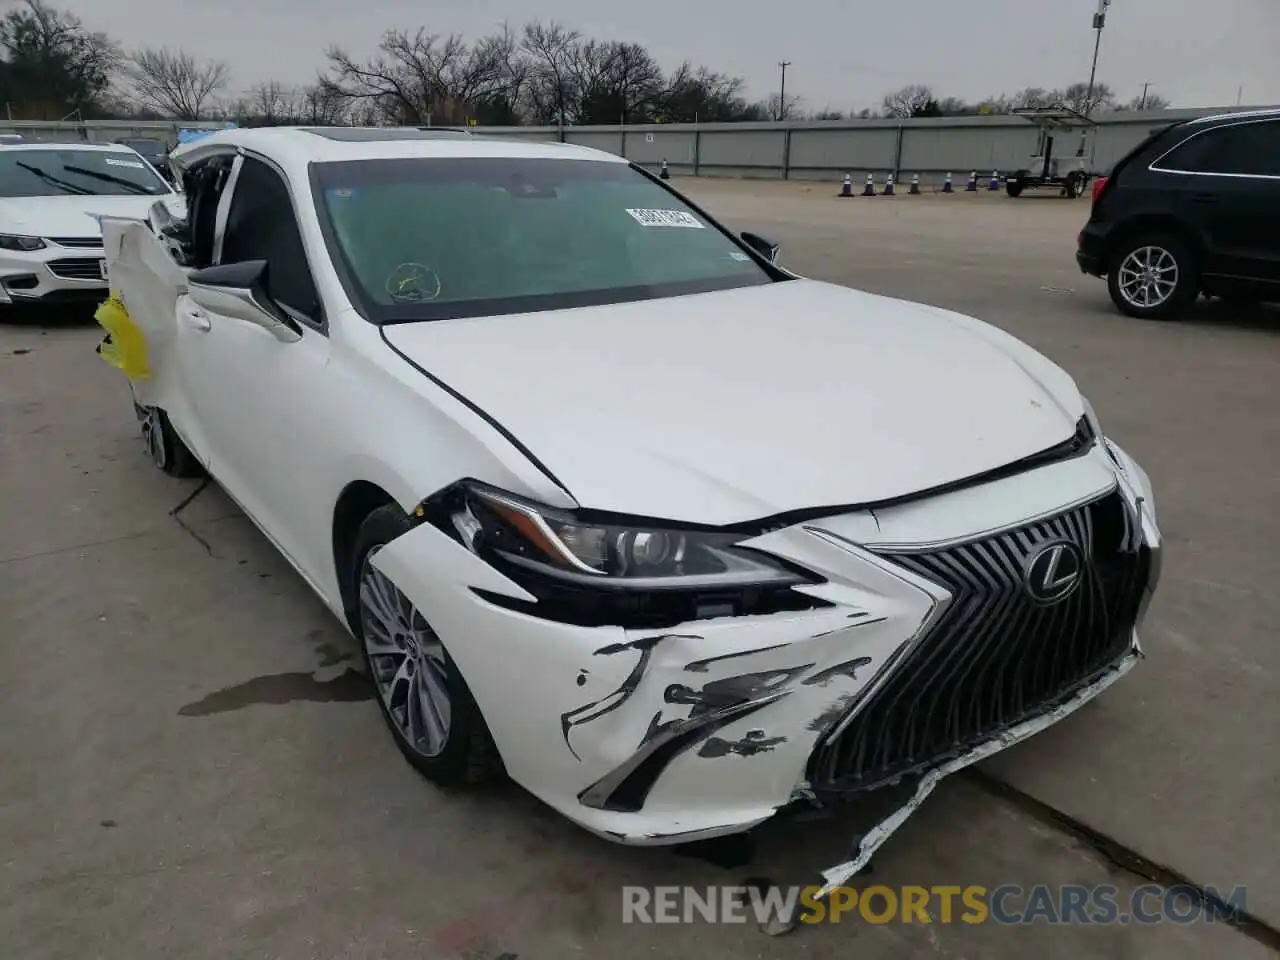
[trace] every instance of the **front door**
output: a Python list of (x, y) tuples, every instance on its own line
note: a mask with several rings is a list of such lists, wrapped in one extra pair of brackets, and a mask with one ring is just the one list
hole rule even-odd
[(228, 492), (304, 574), (315, 579), (319, 558), (307, 555), (305, 529), (324, 519), (308, 515), (308, 482), (323, 474), (314, 459), (326, 447), (315, 392), (321, 389), (331, 345), (319, 320), (318, 299), (287, 185), (281, 175), (264, 162), (245, 155), (228, 188), (214, 258), (220, 264), (266, 259), (268, 294), (300, 323), (304, 335), (296, 342), (282, 342), (261, 326), (203, 308), (187, 298), (179, 302), (183, 367), (209, 452), (211, 472)]

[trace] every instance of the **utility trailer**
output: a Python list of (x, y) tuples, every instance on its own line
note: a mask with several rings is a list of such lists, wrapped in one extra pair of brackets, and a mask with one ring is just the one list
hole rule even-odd
[[(1058, 188), (1062, 197), (1075, 198), (1085, 194), (1091, 176), (1086, 155), (1089, 133), (1098, 125), (1088, 117), (1063, 105), (1059, 104), (1049, 107), (1015, 109), (1013, 113), (1026, 119), (1039, 129), (1039, 142), (1036, 153), (1032, 155), (1033, 169), (1021, 169), (1006, 177), (1006, 191), (1010, 197), (1019, 197), (1024, 190), (1051, 187)], [(1060, 157), (1054, 155), (1055, 142), (1067, 133), (1078, 129), (1081, 133), (1079, 146), (1074, 156)]]

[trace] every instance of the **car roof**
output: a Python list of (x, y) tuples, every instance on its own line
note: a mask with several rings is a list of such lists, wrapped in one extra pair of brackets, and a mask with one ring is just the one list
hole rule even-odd
[(73, 150), (91, 152), (134, 153), (129, 147), (117, 144), (55, 141), (25, 141), (18, 143), (0, 143), (0, 149), (8, 152), (19, 151), (46, 150)]
[(1240, 111), (1196, 118), (1187, 122), (1187, 126), (1204, 126), (1215, 124), (1237, 122), (1247, 120), (1272, 119), (1280, 119), (1280, 108), (1269, 108), (1265, 109)]
[(615, 155), (579, 145), (540, 140), (476, 136), (464, 131), (433, 128), (319, 127), (310, 126), (220, 130), (181, 146), (170, 156), (179, 163), (230, 147), (239, 147), (259, 153), (296, 175), (302, 175), (310, 163), (405, 158), (491, 158), (585, 160), (602, 162), (625, 163), (629, 162)]

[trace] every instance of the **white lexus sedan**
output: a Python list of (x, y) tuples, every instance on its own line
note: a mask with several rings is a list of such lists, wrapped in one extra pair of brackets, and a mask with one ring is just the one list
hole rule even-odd
[(158, 199), (179, 200), (170, 185), (137, 153), (125, 146), (107, 145), (35, 143), (0, 145), (0, 305), (101, 301), (106, 293), (106, 267), (98, 215), (143, 216)]
[(906, 784), (911, 797), (827, 877), (841, 883), (945, 775), (1058, 721), (1120, 678), (1141, 657), (1136, 630), (1159, 574), (1160, 542), (1147, 475), (1107, 438), (1068, 374), (1014, 338), (967, 316), (798, 277), (775, 264), (776, 246), (753, 234), (734, 235), (666, 184), (618, 157), (579, 147), (413, 130), (273, 129), (221, 131), (174, 153), (188, 189), (189, 219), (160, 230), (135, 220), (105, 221), (111, 279), (148, 343), (150, 375), (131, 384), (156, 466), (175, 474), (209, 471), (361, 643), (386, 724), (407, 761), (441, 785), (476, 781), (501, 771), (586, 829), (627, 844), (667, 844), (744, 831), (784, 810), (828, 805)]

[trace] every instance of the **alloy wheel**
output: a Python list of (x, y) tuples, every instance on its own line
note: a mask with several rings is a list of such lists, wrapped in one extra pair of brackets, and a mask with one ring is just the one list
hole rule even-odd
[(141, 408), (140, 429), (146, 450), (156, 467), (161, 470), (165, 470), (168, 464), (168, 457), (165, 444), (163, 426), (158, 409), (154, 407)]
[(1119, 269), (1119, 288), (1122, 296), (1132, 307), (1147, 310), (1161, 306), (1169, 300), (1177, 289), (1180, 273), (1176, 258), (1163, 247), (1149, 245), (1136, 248), (1122, 262)]
[(387, 713), (404, 741), (413, 751), (427, 758), (436, 757), (443, 751), (449, 738), (452, 710), (444, 648), (438, 637), (404, 594), (371, 563), (376, 547), (364, 560), (359, 587), (359, 609), (363, 640), (374, 681)]

